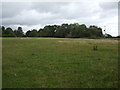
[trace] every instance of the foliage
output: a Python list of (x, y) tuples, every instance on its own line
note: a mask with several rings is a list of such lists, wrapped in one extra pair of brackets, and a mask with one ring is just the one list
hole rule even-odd
[[(75, 24), (70, 24), (54, 25), (48, 25), (43, 28), (40, 28), (38, 31), (35, 29), (27, 31), (24, 35), (22, 28), (23, 27), (18, 27), (18, 30), (14, 30), (14, 32), (12, 30), (10, 31), (7, 30), (7, 34), (6, 32), (5, 34), (6, 30), (3, 25), (2, 30), (3, 37), (6, 36), (11, 36), (9, 35), (19, 37), (27, 36), (28, 37), (55, 37), (66, 38), (64, 37), (73, 38), (85, 38), (83, 37), (94, 38), (103, 37), (102, 29), (101, 28), (94, 25), (88, 27), (84, 24), (81, 24), (81, 25), (77, 23), (73, 23)], [(15, 34), (16, 35), (12, 35), (8, 33), (12, 33), (11, 32)]]
[(18, 27), (18, 30), (15, 30), (14, 32), (17, 37), (21, 37), (24, 36), (23, 32), (22, 27)]
[(2, 29), (2, 33), (4, 37), (15, 37), (16, 36), (12, 29), (9, 27), (8, 28), (4, 29), (6, 30)]
[(36, 29), (33, 29), (31, 32), (30, 30), (26, 32), (26, 36), (29, 37), (38, 37), (38, 33)]
[(42, 37), (53, 37), (55, 32), (55, 27), (53, 26), (48, 25), (50, 26), (45, 26), (44, 28), (39, 30), (39, 36)]
[(112, 38), (113, 37), (109, 34), (105, 34), (107, 35), (104, 37), (108, 38)]

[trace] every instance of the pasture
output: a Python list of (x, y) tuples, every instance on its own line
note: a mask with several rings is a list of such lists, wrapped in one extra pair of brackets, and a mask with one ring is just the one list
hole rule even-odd
[[(2, 56), (2, 82), (3, 88), (117, 88), (118, 78), (118, 42), (117, 40), (107, 39), (84, 39), (52, 38), (3, 38), (2, 41), (2, 51), (3, 49)], [(97, 45), (97, 51), (93, 50), (93, 45)]]

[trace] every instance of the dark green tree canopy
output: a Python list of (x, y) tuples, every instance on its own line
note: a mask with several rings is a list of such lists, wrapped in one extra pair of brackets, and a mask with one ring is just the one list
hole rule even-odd
[(12, 29), (10, 27), (6, 28), (6, 30), (4, 32), (4, 36), (7, 37), (15, 37), (16, 36)]
[(18, 27), (18, 30), (15, 30), (14, 32), (17, 37), (22, 37), (24, 34), (22, 28), (23, 27)]
[(26, 32), (26, 36), (29, 37), (38, 37), (39, 34), (38, 33), (36, 29), (31, 30), (30, 32), (30, 30)]
[(7, 37), (11, 36), (22, 37), (24, 36), (29, 37), (55, 37), (66, 38), (64, 37), (73, 38), (85, 38), (83, 37), (91, 38), (95, 38), (102, 37), (104, 36), (102, 32), (102, 28), (98, 27), (99, 26), (92, 25), (88, 27), (84, 24), (80, 24), (78, 23), (70, 24), (64, 23), (60, 25), (48, 25), (43, 28), (41, 28), (37, 31), (36, 29), (30, 30), (28, 30), (24, 35), (22, 28), (23, 27), (18, 27), (18, 29), (13, 31), (11, 28), (6, 28), (6, 30), (4, 26), (2, 26), (2, 32), (3, 36), (2, 34), (3, 38), (5, 36), (9, 36)]

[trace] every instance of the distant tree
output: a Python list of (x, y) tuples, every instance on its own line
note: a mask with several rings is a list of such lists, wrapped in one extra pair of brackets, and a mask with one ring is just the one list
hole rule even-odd
[(69, 37), (75, 38), (79, 38), (80, 37), (80, 33), (81, 33), (79, 29), (77, 28), (79, 27), (75, 27), (75, 28), (71, 30), (69, 35), (71, 36)]
[(120, 38), (120, 35), (118, 35), (117, 38)]
[(5, 28), (4, 26), (0, 26), (0, 36), (4, 36)]
[(28, 31), (26, 32), (26, 36), (29, 37), (38, 37), (38, 33), (36, 29), (32, 29), (34, 30)]
[(83, 25), (79, 25), (78, 23), (73, 24), (72, 25), (71, 24), (72, 28), (70, 32), (70, 36), (74, 38), (77, 38), (84, 37), (84, 32), (85, 32), (87, 28), (86, 29), (86, 25), (82, 24)]
[(17, 37), (21, 37), (25, 35), (24, 34), (22, 28), (23, 27), (18, 27), (18, 30), (15, 30), (14, 32)]
[(42, 37), (43, 35), (43, 30), (45, 29), (39, 29), (38, 34), (39, 37)]
[(31, 31), (29, 29), (26, 33), (27, 38), (28, 37), (31, 37)]
[(79, 28), (79, 37), (83, 38), (81, 37), (87, 37), (88, 36), (88, 32), (87, 28), (85, 24), (81, 24), (81, 26), (80, 24), (78, 30)]
[(0, 27), (2, 28), (2, 32), (3, 36), (12, 36), (23, 37), (27, 36), (28, 37), (57, 37), (66, 38), (64, 37), (73, 38), (79, 38), (90, 37), (92, 38), (103, 37), (102, 29), (101, 28), (94, 25), (92, 25), (87, 28), (88, 27), (84, 24), (82, 24), (80, 25), (79, 23), (69, 24), (65, 23), (61, 25), (48, 25), (43, 28), (38, 30), (38, 31), (35, 29), (34, 29), (30, 31), (30, 30), (25, 33), (25, 36), (22, 29), (22, 27), (18, 27), (18, 29), (13, 32), (11, 28), (4, 29), (6, 28), (4, 27)]
[(2, 26), (0, 26), (0, 38), (2, 35)]
[(12, 29), (10, 27), (6, 28), (6, 30), (4, 32), (4, 36), (7, 37), (15, 37), (16, 36)]
[(105, 37), (108, 38), (112, 38), (112, 35), (108, 34), (107, 33)]
[(55, 36), (58, 37), (63, 37), (61, 38), (67, 37), (70, 32), (70, 26), (67, 24), (63, 24), (57, 28), (56, 31)]
[(2, 27), (2, 31), (5, 31), (5, 27), (3, 25)]
[(38, 33), (39, 31), (39, 36), (42, 37), (54, 37), (56, 27), (55, 29), (55, 26), (51, 25), (48, 25), (46, 26), (42, 29), (39, 30)]
[(99, 29), (97, 26), (93, 25), (89, 27), (90, 33), (90, 37), (102, 37), (103, 35), (102, 30), (99, 26)]
[(36, 29), (33, 29), (31, 32), (31, 36), (34, 37), (38, 37), (38, 33)]

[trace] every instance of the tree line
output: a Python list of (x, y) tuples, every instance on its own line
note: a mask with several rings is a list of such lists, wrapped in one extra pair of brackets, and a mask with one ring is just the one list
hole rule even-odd
[(16, 30), (11, 30), (13, 29), (9, 27), (5, 28), (4, 26), (0, 26), (0, 27), (2, 30), (2, 37), (51, 37), (66, 38), (85, 38), (83, 37), (94, 38), (103, 37), (102, 28), (98, 27), (99, 26), (92, 25), (88, 27), (84, 24), (81, 24), (76, 23), (72, 24), (68, 24), (54, 25), (47, 25), (43, 28), (38, 29), (40, 30), (32, 29), (34, 30), (29, 30), (25, 33), (23, 32), (22, 27), (18, 27), (18, 29)]

